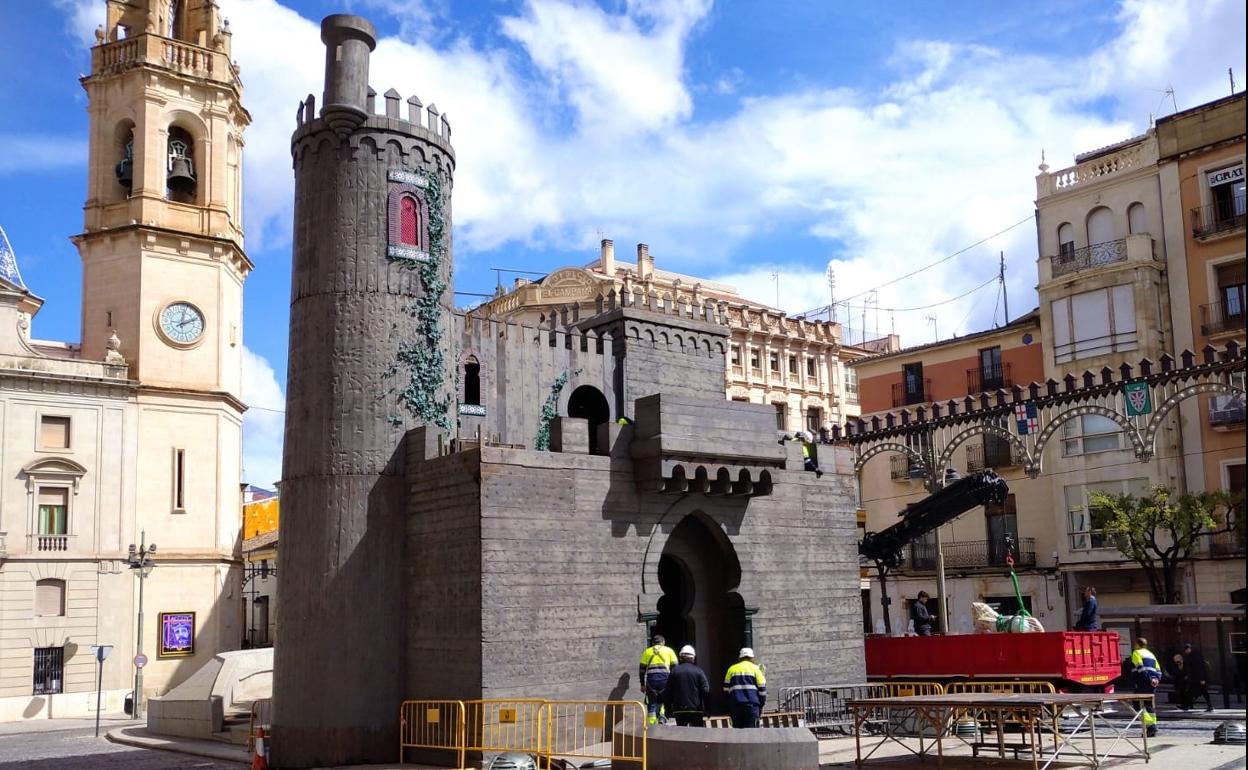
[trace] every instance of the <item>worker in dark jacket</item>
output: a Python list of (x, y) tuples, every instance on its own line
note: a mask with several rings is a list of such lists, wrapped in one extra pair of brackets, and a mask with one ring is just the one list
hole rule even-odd
[(1096, 596), (1096, 589), (1092, 586), (1084, 586), (1082, 590), (1083, 603), (1080, 615), (1075, 625), (1075, 630), (1084, 631), (1095, 631), (1100, 630), (1099, 608)]
[(932, 616), (926, 605), (929, 596), (926, 591), (920, 591), (916, 600), (911, 605), (910, 611), (915, 633), (920, 636), (932, 636)]
[(1187, 676), (1187, 688), (1182, 701), (1190, 708), (1199, 696), (1206, 700), (1206, 711), (1212, 711), (1213, 709), (1208, 687), (1209, 669), (1202, 653), (1194, 649), (1190, 642), (1184, 645), (1182, 656)]
[(674, 717), (678, 726), (705, 727), (704, 718), (710, 689), (709, 681), (703, 670), (695, 664), (696, 650), (690, 645), (685, 645), (679, 652), (679, 663), (671, 670), (666, 687), (663, 692), (663, 698), (666, 714)]

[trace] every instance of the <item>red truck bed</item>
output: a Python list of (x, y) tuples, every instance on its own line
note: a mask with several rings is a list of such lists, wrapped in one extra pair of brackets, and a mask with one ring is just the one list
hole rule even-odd
[(1096, 686), (1105, 685), (1120, 675), (1121, 660), (1116, 632), (1063, 631), (1040, 633), (1006, 633), (921, 637), (869, 637), (865, 640), (866, 670), (870, 679), (923, 679), (936, 680), (970, 678), (989, 679), (1003, 678), (1070, 682)]

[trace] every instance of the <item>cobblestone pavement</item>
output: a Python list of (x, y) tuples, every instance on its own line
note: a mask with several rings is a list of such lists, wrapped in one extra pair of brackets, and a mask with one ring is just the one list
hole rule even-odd
[(111, 743), (103, 737), (95, 738), (93, 728), (76, 727), (62, 730), (38, 730), (0, 734), (0, 770), (125, 770), (239, 770), (243, 765), (165, 751), (140, 749)]

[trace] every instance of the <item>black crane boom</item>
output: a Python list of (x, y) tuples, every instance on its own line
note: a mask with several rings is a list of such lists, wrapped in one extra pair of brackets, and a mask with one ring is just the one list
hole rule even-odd
[(975, 507), (992, 503), (1001, 504), (1005, 502), (1008, 492), (1008, 484), (990, 469), (970, 474), (948, 484), (942, 489), (924, 499), (909, 506), (899, 514), (901, 521), (879, 532), (867, 532), (859, 546), (859, 554), (889, 568), (899, 567), (903, 560), (903, 550), (905, 546)]

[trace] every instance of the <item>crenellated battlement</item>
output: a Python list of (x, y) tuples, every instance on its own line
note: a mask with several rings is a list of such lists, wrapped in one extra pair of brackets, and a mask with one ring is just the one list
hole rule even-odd
[[(438, 145), (451, 155), (451, 126), (448, 116), (440, 111), (435, 104), (423, 105), (418, 96), (413, 95), (406, 99), (406, 109), (402, 108), (403, 101), (400, 93), (392, 88), (384, 94), (381, 109), (377, 107), (375, 90), (369, 87), (365, 104), (365, 116), (359, 127), (385, 127), (398, 132), (417, 136)], [(295, 140), (303, 136), (329, 127), (317, 112), (317, 100), (315, 95), (309, 93), (305, 99), (297, 103)], [(375, 119), (386, 119), (382, 123)]]

